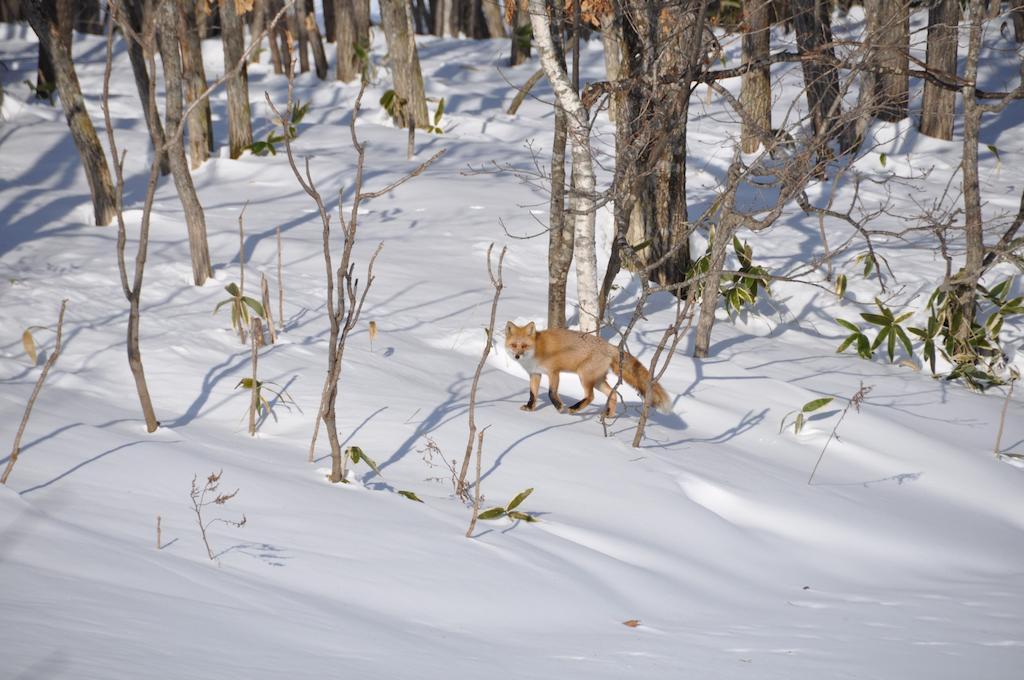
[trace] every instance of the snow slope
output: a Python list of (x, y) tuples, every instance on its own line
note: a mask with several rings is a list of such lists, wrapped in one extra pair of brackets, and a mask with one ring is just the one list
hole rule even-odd
[[(826, 289), (779, 283), (763, 313), (716, 325), (711, 359), (694, 361), (683, 346), (663, 381), (675, 397), (672, 416), (654, 416), (641, 449), (630, 447), (639, 404), (632, 391), (606, 437), (595, 405), (579, 416), (518, 410), (527, 393), (527, 376), (501, 351), (490, 356), (481, 381), (476, 419), (486, 430), (482, 488), (488, 504), (502, 504), (528, 486), (536, 489), (521, 508), (537, 515), (539, 523), (481, 522), (472, 541), (464, 537), (470, 510), (453, 497), (441, 456), (462, 459), (470, 381), (484, 342), (491, 295), (483, 256), (489, 243), (509, 246), (498, 319), (544, 321), (546, 238), (513, 238), (541, 231), (548, 198), (512, 175), (466, 172), (496, 162), (525, 170), (548, 154), (551, 92), (542, 84), (514, 118), (503, 108), (536, 66), (504, 67), (507, 43), (419, 39), (428, 96), (446, 98), (443, 136), (418, 136), (417, 160), (445, 146), (449, 152), (424, 175), (364, 207), (355, 270), (384, 242), (362, 320), (347, 349), (339, 410), (339, 435), (380, 463), (380, 476), (359, 465), (352, 484), (331, 486), (324, 437), (314, 466), (305, 461), (327, 358), (320, 219), (281, 156), (212, 159), (194, 174), (207, 219), (217, 280), (193, 288), (180, 206), (169, 180), (158, 189), (143, 299), (142, 351), (161, 429), (149, 436), (143, 427), (122, 346), (128, 309), (117, 282), (114, 229), (91, 226), (87, 188), (60, 110), (30, 100), (19, 84), (35, 70), (35, 39), (25, 27), (1, 27), (6, 95), (0, 137), (0, 442), (10, 442), (37, 375), (20, 348), (23, 328), (53, 325), (60, 299), (69, 298), (64, 350), (38, 400), (9, 484), (0, 490), (0, 678), (683, 678), (1017, 678), (1024, 663), (1024, 476), (991, 453), (1004, 394), (976, 394), (902, 366), (833, 353), (842, 336), (832, 317), (856, 318), (880, 292), (876, 279), (862, 280), (853, 253), (837, 262), (859, 304), (837, 301)], [(237, 218), (245, 202), (247, 282), (274, 275), (276, 227), (283, 236), (286, 332), (260, 356), (260, 377), (286, 387), (296, 406), (280, 403), (254, 439), (244, 432), (248, 394), (232, 389), (249, 369), (249, 354), (214, 307), (239, 272)], [(886, 167), (873, 154), (859, 162), (864, 172), (907, 177), (868, 196), (905, 218), (940, 196), (959, 159), (959, 144), (920, 139), (907, 125), (876, 127)], [(308, 73), (297, 78), (297, 97), (312, 104), (296, 144), (326, 197), (352, 184), (354, 157), (346, 131), (357, 87), (318, 83)], [(709, 203), (727, 164), (735, 121), (701, 88), (692, 113), (690, 190), (695, 207)], [(1016, 205), (1024, 182), (1019, 103), (985, 127), (1001, 158), (982, 156), (986, 216), (997, 226)], [(138, 225), (149, 152), (126, 53), (117, 50), (112, 108), (127, 163), (130, 230)], [(918, 310), (945, 267), (926, 235), (877, 239), (896, 276), (887, 280), (893, 307)], [(393, 129), (376, 103), (389, 80), (383, 65), (357, 128), (368, 149), (367, 189), (379, 188), (415, 166), (405, 158), (405, 132)], [(822, 251), (817, 222), (792, 209), (770, 232), (750, 237), (758, 263), (785, 274)], [(210, 535), (218, 559), (208, 560), (188, 500), (191, 480), (221, 470), (225, 491), (240, 491), (216, 516), (248, 519), (244, 529), (215, 525)], [(74, 49), (90, 112), (99, 124), (103, 40), (78, 35)], [(283, 102), (286, 84), (264, 64), (249, 70), (258, 136), (271, 129), (262, 91)], [(672, 300), (656, 296), (630, 347), (647, 361), (672, 313)], [(784, 415), (819, 395), (838, 397), (797, 435), (778, 429)], [(1018, 392), (1009, 403), (1003, 449), (1024, 453), (1024, 401)], [(807, 478), (849, 398), (863, 384), (873, 386), (860, 411), (847, 413), (810, 486)], [(637, 285), (623, 273), (612, 313), (624, 324), (632, 312)], [(601, 78), (601, 46), (595, 41), (582, 54), (589, 79)], [(798, 93), (799, 70), (775, 69), (783, 98)], [(210, 75), (222, 70), (217, 43), (204, 45)], [(831, 242), (850, 237), (847, 225), (826, 222)], [(215, 126), (225, 135), (223, 93), (215, 97)], [(611, 128), (603, 122), (597, 140), (610, 155)], [(579, 396), (579, 383), (564, 376), (565, 397)], [(381, 330), (371, 349), (365, 324), (371, 319)], [(36, 330), (45, 352), (52, 350), (52, 332)], [(990, 54), (1012, 45), (993, 33)], [(162, 518), (163, 546), (155, 549), (156, 515)], [(1009, 328), (1010, 345), (1020, 347), (1021, 328)]]

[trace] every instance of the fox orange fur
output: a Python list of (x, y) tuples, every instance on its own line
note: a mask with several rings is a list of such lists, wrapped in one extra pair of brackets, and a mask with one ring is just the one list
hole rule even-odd
[[(572, 372), (577, 374), (583, 386), (585, 398), (568, 408), (569, 413), (576, 413), (591, 403), (595, 387), (607, 396), (606, 415), (613, 416), (616, 410), (616, 395), (606, 379), (609, 370), (622, 375), (622, 379), (642, 394), (651, 377), (647, 369), (632, 355), (625, 353), (620, 365), (620, 350), (598, 336), (560, 328), (537, 331), (533, 321), (521, 327), (509, 322), (506, 327), (505, 348), (530, 373), (530, 395), (527, 403), (520, 408), (530, 411), (535, 409), (542, 374), (547, 374), (549, 382), (549, 396), (553, 405), (560, 411), (564, 408), (557, 394), (560, 372)], [(667, 392), (655, 382), (652, 386), (651, 404), (665, 414), (670, 410), (671, 400)]]

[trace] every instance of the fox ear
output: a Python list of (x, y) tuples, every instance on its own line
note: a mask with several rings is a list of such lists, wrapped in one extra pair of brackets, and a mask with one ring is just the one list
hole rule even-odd
[(506, 325), (506, 334), (510, 334), (516, 326), (510, 321), (508, 321)]
[(530, 334), (534, 334), (536, 331), (536, 327), (534, 322), (529, 322), (525, 328), (525, 330)]

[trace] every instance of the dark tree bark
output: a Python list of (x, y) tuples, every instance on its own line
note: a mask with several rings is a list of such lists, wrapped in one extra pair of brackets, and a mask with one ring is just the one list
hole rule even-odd
[(89, 117), (76, 73), (72, 62), (70, 45), (57, 24), (57, 10), (52, 0), (24, 0), (23, 8), (43, 50), (53, 65), (55, 83), (73, 140), (78, 150), (90, 188), (96, 225), (109, 225), (115, 216), (115, 192), (110, 172), (96, 131)]
[(26, 18), (21, 9), (21, 0), (0, 0), (0, 22), (15, 22), (22, 21)]
[[(38, 48), (38, 63), (35, 96), (39, 99), (51, 99), (56, 88), (56, 76), (53, 64), (41, 41)], [(55, 18), (57, 30), (70, 49), (73, 39), (74, 10), (71, 0), (45, 0), (50, 16)]]
[[(188, 106), (196, 101), (207, 88), (201, 45), (196, 28), (195, 0), (178, 0), (178, 40), (181, 50), (183, 77)], [(189, 153), (192, 169), (196, 168), (206, 160), (214, 149), (211, 109), (208, 98), (204, 98), (189, 114), (188, 127)]]
[(1011, 0), (1010, 4), (1012, 8), (1011, 15), (1014, 30), (1015, 40), (1019, 43), (1024, 41), (1024, 0)]
[(636, 263), (645, 267), (664, 260), (649, 272), (650, 279), (663, 285), (684, 281), (690, 265), (688, 238), (685, 169), (690, 82), (696, 75), (703, 52), (701, 48), (705, 4), (696, 0), (687, 0), (679, 4), (658, 7), (639, 1), (624, 3), (622, 29), (623, 78), (654, 80), (654, 73), (678, 73), (682, 75), (673, 85), (660, 85), (652, 90), (639, 85), (618, 101), (617, 138), (627, 144), (620, 150), (617, 143), (617, 164), (635, 168), (618, 179), (625, 184), (617, 188), (617, 200), (631, 200), (631, 210), (617, 214), (617, 232), (626, 235), (627, 242), (636, 249)]
[[(749, 70), (742, 77), (740, 101), (747, 114), (743, 119), (741, 135), (741, 145), (743, 153), (754, 153), (761, 145), (759, 129), (767, 131), (771, 129), (771, 91), (769, 66)], [(742, 46), (743, 63), (759, 60), (768, 60), (770, 48), (770, 0), (743, 0), (744, 30)]]
[[(245, 149), (253, 143), (247, 72), (245, 63), (229, 77), (226, 82), (230, 156), (234, 159), (239, 157)], [(225, 71), (233, 69), (241, 63), (244, 50), (244, 35), (241, 17), (236, 13), (234, 1), (219, 2), (222, 30), (222, 37), (225, 66)]]
[[(841, 104), (839, 96), (839, 78), (837, 68), (829, 62), (834, 59), (830, 13), (831, 4), (825, 0), (790, 0), (799, 52), (808, 57), (802, 61), (805, 87), (815, 137), (823, 141), (837, 139), (844, 150), (852, 145), (851, 133), (841, 123)], [(818, 60), (812, 57), (825, 57)]]
[(79, 32), (98, 35), (103, 33), (103, 23), (100, 10), (100, 4), (99, 0), (74, 0), (74, 29)]
[[(212, 274), (204, 214), (194, 187), (185, 155), (183, 141), (179, 135), (168, 139), (168, 156), (176, 189), (183, 208), (187, 229), (194, 282), (197, 286), (203, 285)], [(176, 0), (163, 0), (157, 8), (157, 30), (159, 49), (163, 66), (166, 94), (166, 129), (172, 133), (180, 126), (183, 114), (183, 96), (182, 65), (177, 34), (179, 20)]]
[[(942, 74), (951, 82), (955, 82), (957, 67), (957, 28), (960, 16), (959, 0), (941, 0), (930, 8), (929, 13), (926, 60), (928, 70)], [(956, 95), (955, 91), (940, 87), (926, 79), (924, 86), (920, 131), (926, 135), (945, 140), (952, 140)]]
[[(267, 0), (253, 0), (253, 4), (251, 16), (250, 33), (254, 39), (265, 30), (267, 19)], [(258, 47), (252, 50), (249, 57), (249, 63), (254, 64), (259, 64), (262, 48), (262, 38)]]
[(416, 47), (410, 8), (406, 0), (380, 0), (381, 17), (390, 55), (395, 93), (404, 103), (395, 122), (401, 127), (408, 127), (410, 118), (416, 127), (423, 128), (428, 125), (428, 114), (421, 70)]
[(978, 165), (978, 148), (980, 141), (980, 128), (983, 109), (976, 99), (974, 90), (977, 77), (981, 50), (983, 26), (986, 11), (983, 0), (970, 0), (968, 11), (969, 31), (968, 51), (964, 69), (962, 95), (964, 108), (963, 115), (964, 134), (961, 170), (963, 183), (966, 253), (964, 268), (957, 277), (956, 294), (964, 322), (961, 326), (961, 336), (966, 337), (970, 332), (970, 326), (975, 314), (975, 291), (982, 272), (985, 252), (983, 238), (983, 220)]
[(874, 85), (873, 102), (876, 117), (883, 121), (896, 122), (906, 117), (909, 99), (909, 13), (909, 0), (866, 0), (867, 36), (872, 48), (872, 63), (882, 68), (872, 79)]
[(336, 25), (336, 10), (333, 0), (324, 0), (323, 5), (325, 36), (328, 43), (333, 43), (337, 32)]

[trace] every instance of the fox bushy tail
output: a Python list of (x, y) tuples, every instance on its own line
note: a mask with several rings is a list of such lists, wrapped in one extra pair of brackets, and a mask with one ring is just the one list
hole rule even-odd
[[(612, 362), (612, 369), (617, 374), (621, 373), (623, 380), (635, 389), (642, 395), (651, 376), (648, 370), (634, 357), (628, 353), (624, 354), (621, 367), (617, 353)], [(659, 412), (667, 414), (671, 412), (671, 399), (669, 395), (660, 384), (653, 383), (651, 393), (651, 403)]]

